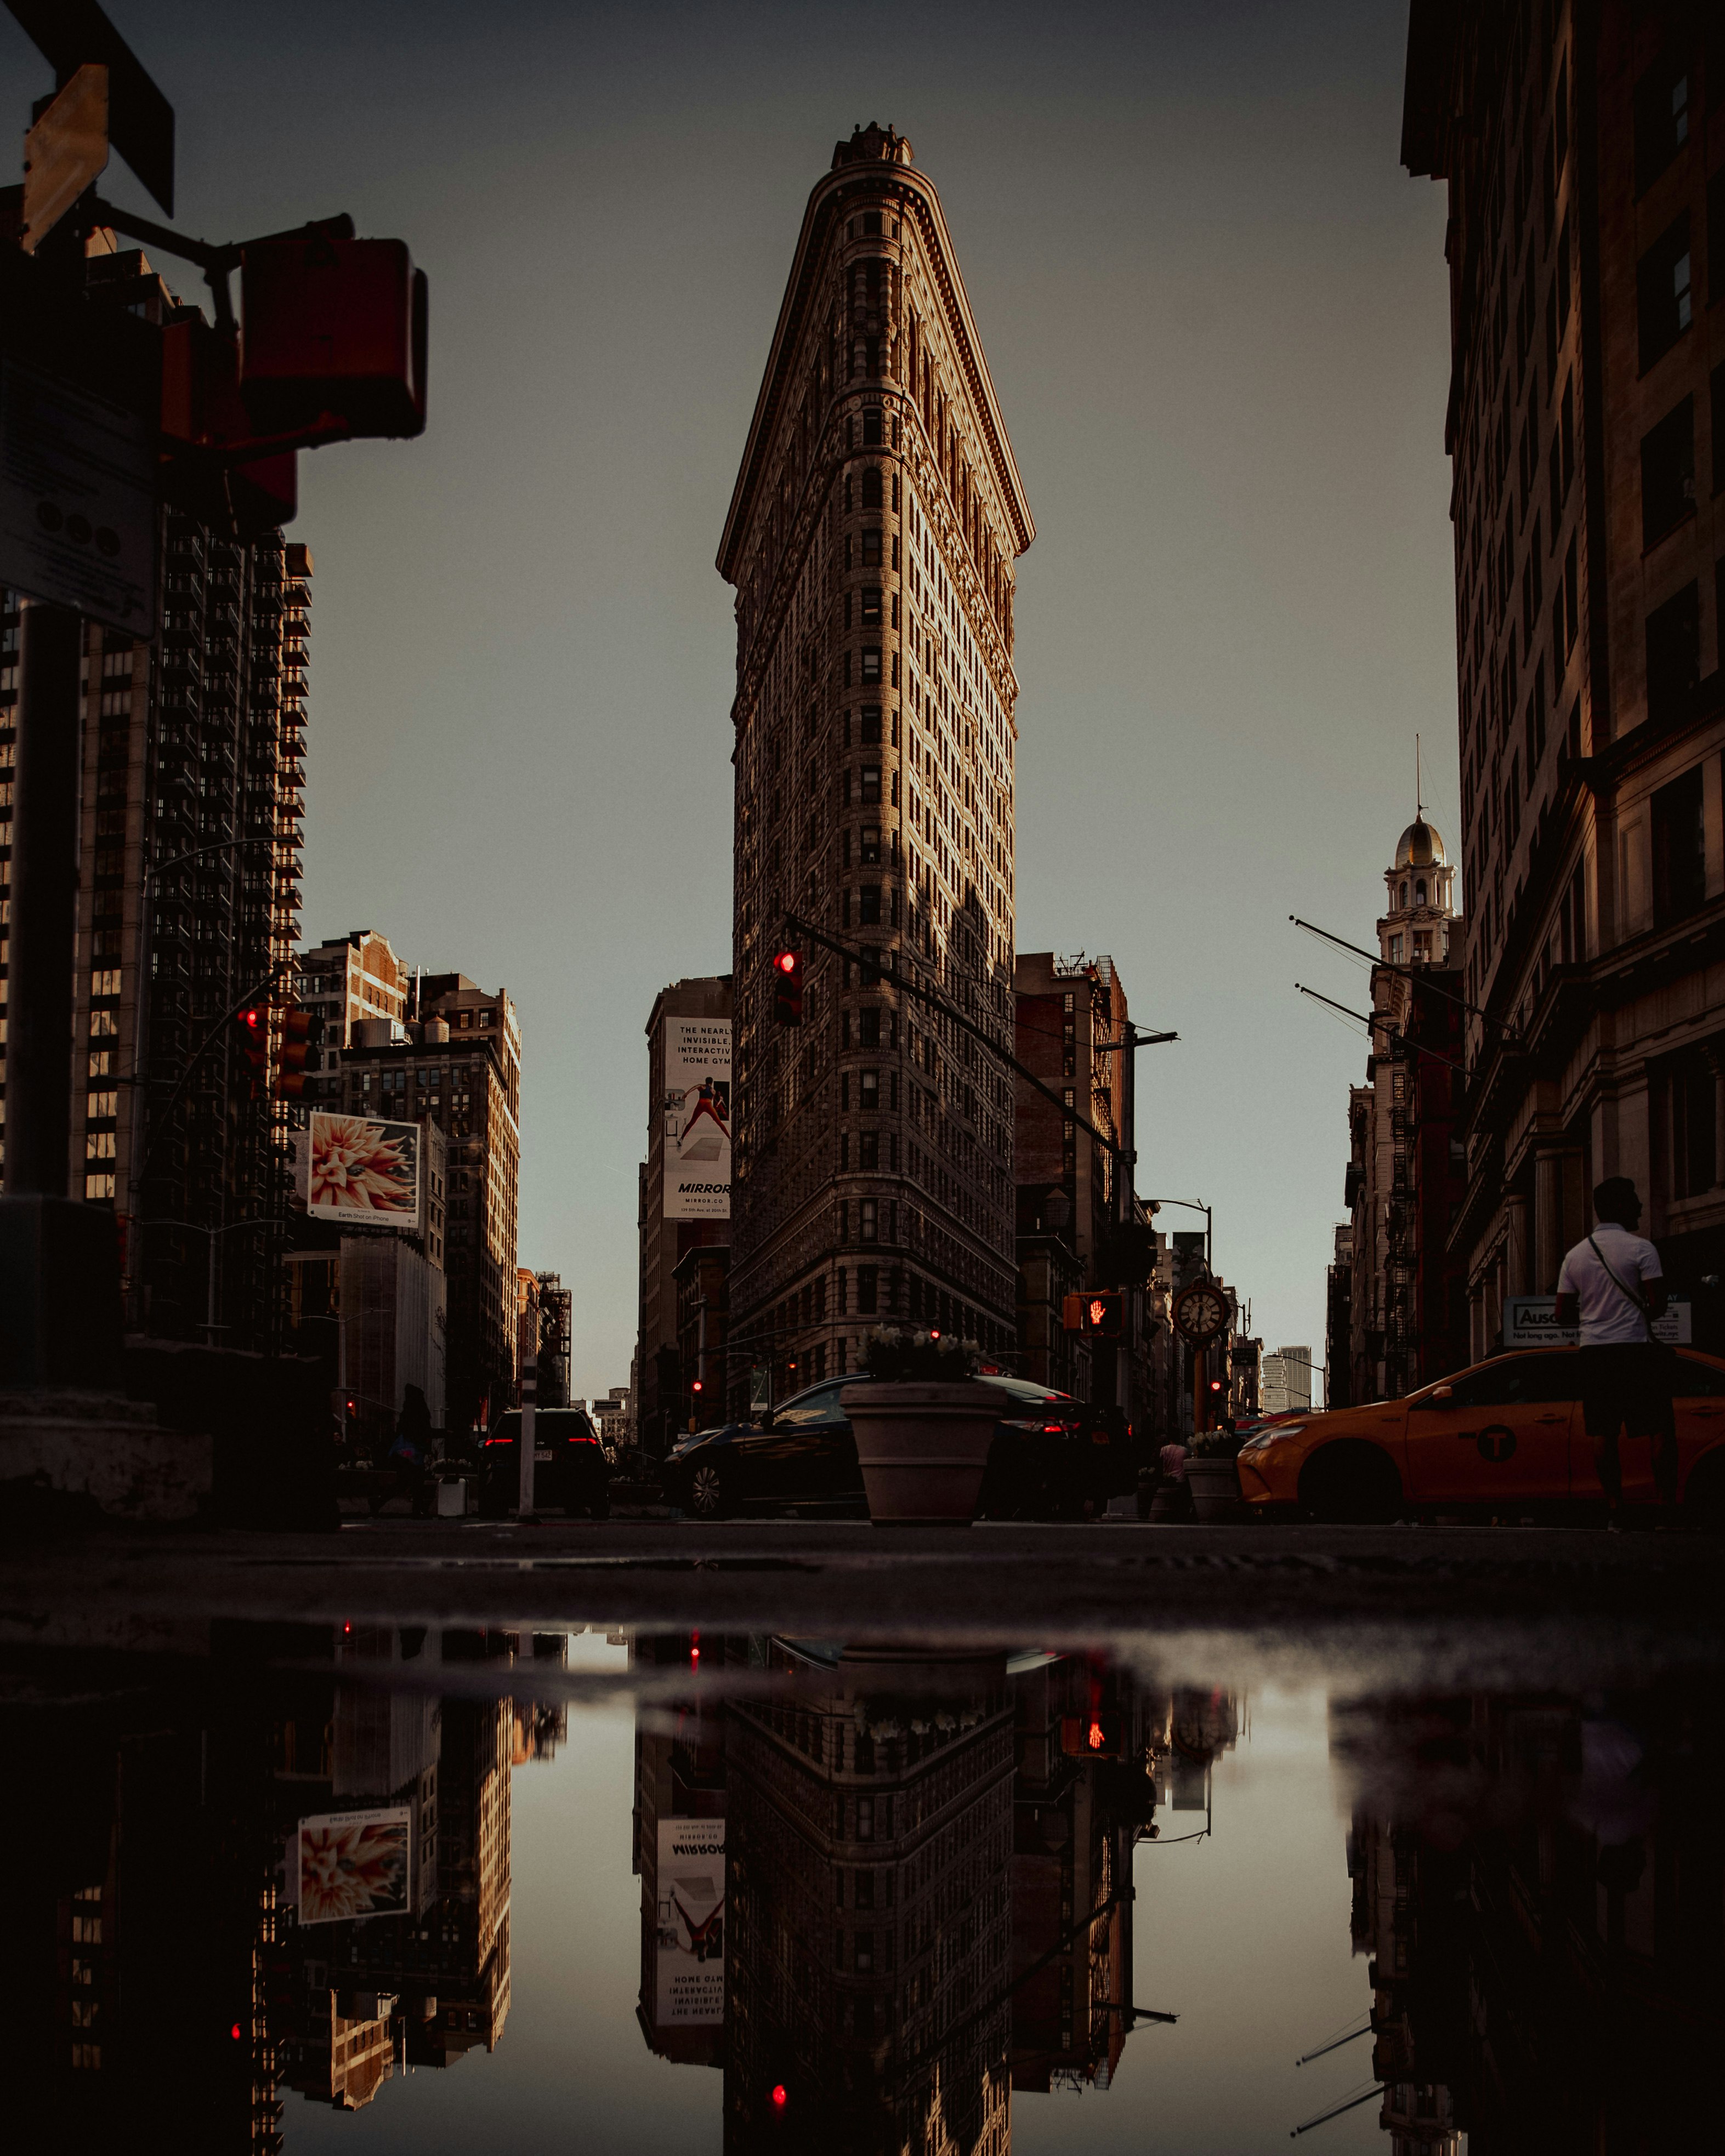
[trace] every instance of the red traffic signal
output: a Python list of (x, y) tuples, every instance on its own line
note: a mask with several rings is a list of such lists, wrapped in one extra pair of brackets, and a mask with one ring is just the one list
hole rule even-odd
[(305, 1091), (305, 1071), (311, 1050), (321, 1041), (323, 1020), (302, 1009), (287, 1011), (282, 1021), (282, 1038), (277, 1074), (272, 1091), (275, 1097), (298, 1100)]
[(267, 1005), (249, 1005), (235, 1014), (234, 1023), (240, 1036), (240, 1052), (255, 1086), (267, 1084), (269, 1074), (270, 1045), (270, 1015)]
[(428, 302), (426, 276), (415, 270), (402, 241), (353, 239), (347, 220), (333, 221), (246, 244), (240, 258), (243, 335), (238, 389), (255, 429), (264, 438), (328, 429), (331, 437), (418, 436), (425, 425)]
[(803, 1022), (803, 983), (802, 954), (791, 950), (781, 950), (773, 959), (773, 1018), (777, 1024), (798, 1027)]

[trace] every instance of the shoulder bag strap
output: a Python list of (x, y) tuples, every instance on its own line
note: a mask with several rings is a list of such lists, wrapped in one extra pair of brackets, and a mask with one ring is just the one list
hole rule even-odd
[(1594, 1235), (1590, 1233), (1586, 1239), (1612, 1282), (1642, 1317), (1650, 1340), (1652, 1337), (1651, 1314), (1648, 1305), (1642, 1296), (1629, 1287), (1619, 1277), (1597, 1243)]

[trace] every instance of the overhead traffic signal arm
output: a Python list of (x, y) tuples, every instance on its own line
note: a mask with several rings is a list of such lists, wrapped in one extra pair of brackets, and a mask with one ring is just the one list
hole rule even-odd
[[(895, 988), (933, 1007), (983, 1046), (993, 1056), (1058, 1109), (1062, 1116), (1086, 1132), (1100, 1146), (1129, 1168), (1137, 1156), (1101, 1132), (1076, 1109), (939, 992), (881, 965), (880, 954), (844, 943), (788, 911), (783, 920), (787, 941), (795, 938), (818, 946), (891, 979)], [(1178, 1040), (1177, 1032), (1154, 1036), (1159, 1042)]]

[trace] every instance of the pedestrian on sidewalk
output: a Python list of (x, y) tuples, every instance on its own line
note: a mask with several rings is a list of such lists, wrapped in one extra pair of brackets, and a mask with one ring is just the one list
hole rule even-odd
[(1608, 1527), (1619, 1532), (1624, 1524), (1620, 1434), (1652, 1442), (1654, 1480), (1666, 1506), (1676, 1506), (1678, 1470), (1669, 1350), (1653, 1337), (1652, 1327), (1664, 1313), (1667, 1299), (1661, 1260), (1654, 1245), (1637, 1234), (1642, 1209), (1636, 1187), (1628, 1177), (1613, 1176), (1599, 1184), (1593, 1194), (1597, 1227), (1567, 1253), (1559, 1274), (1555, 1316), (1559, 1328), (1580, 1328), (1580, 1384), (1586, 1433), (1594, 1439), (1596, 1469), (1608, 1502)]

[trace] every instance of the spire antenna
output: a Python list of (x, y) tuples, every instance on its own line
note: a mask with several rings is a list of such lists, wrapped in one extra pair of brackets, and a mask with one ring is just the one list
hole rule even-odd
[(1416, 820), (1423, 819), (1423, 797), (1420, 756), (1420, 736), (1416, 729)]

